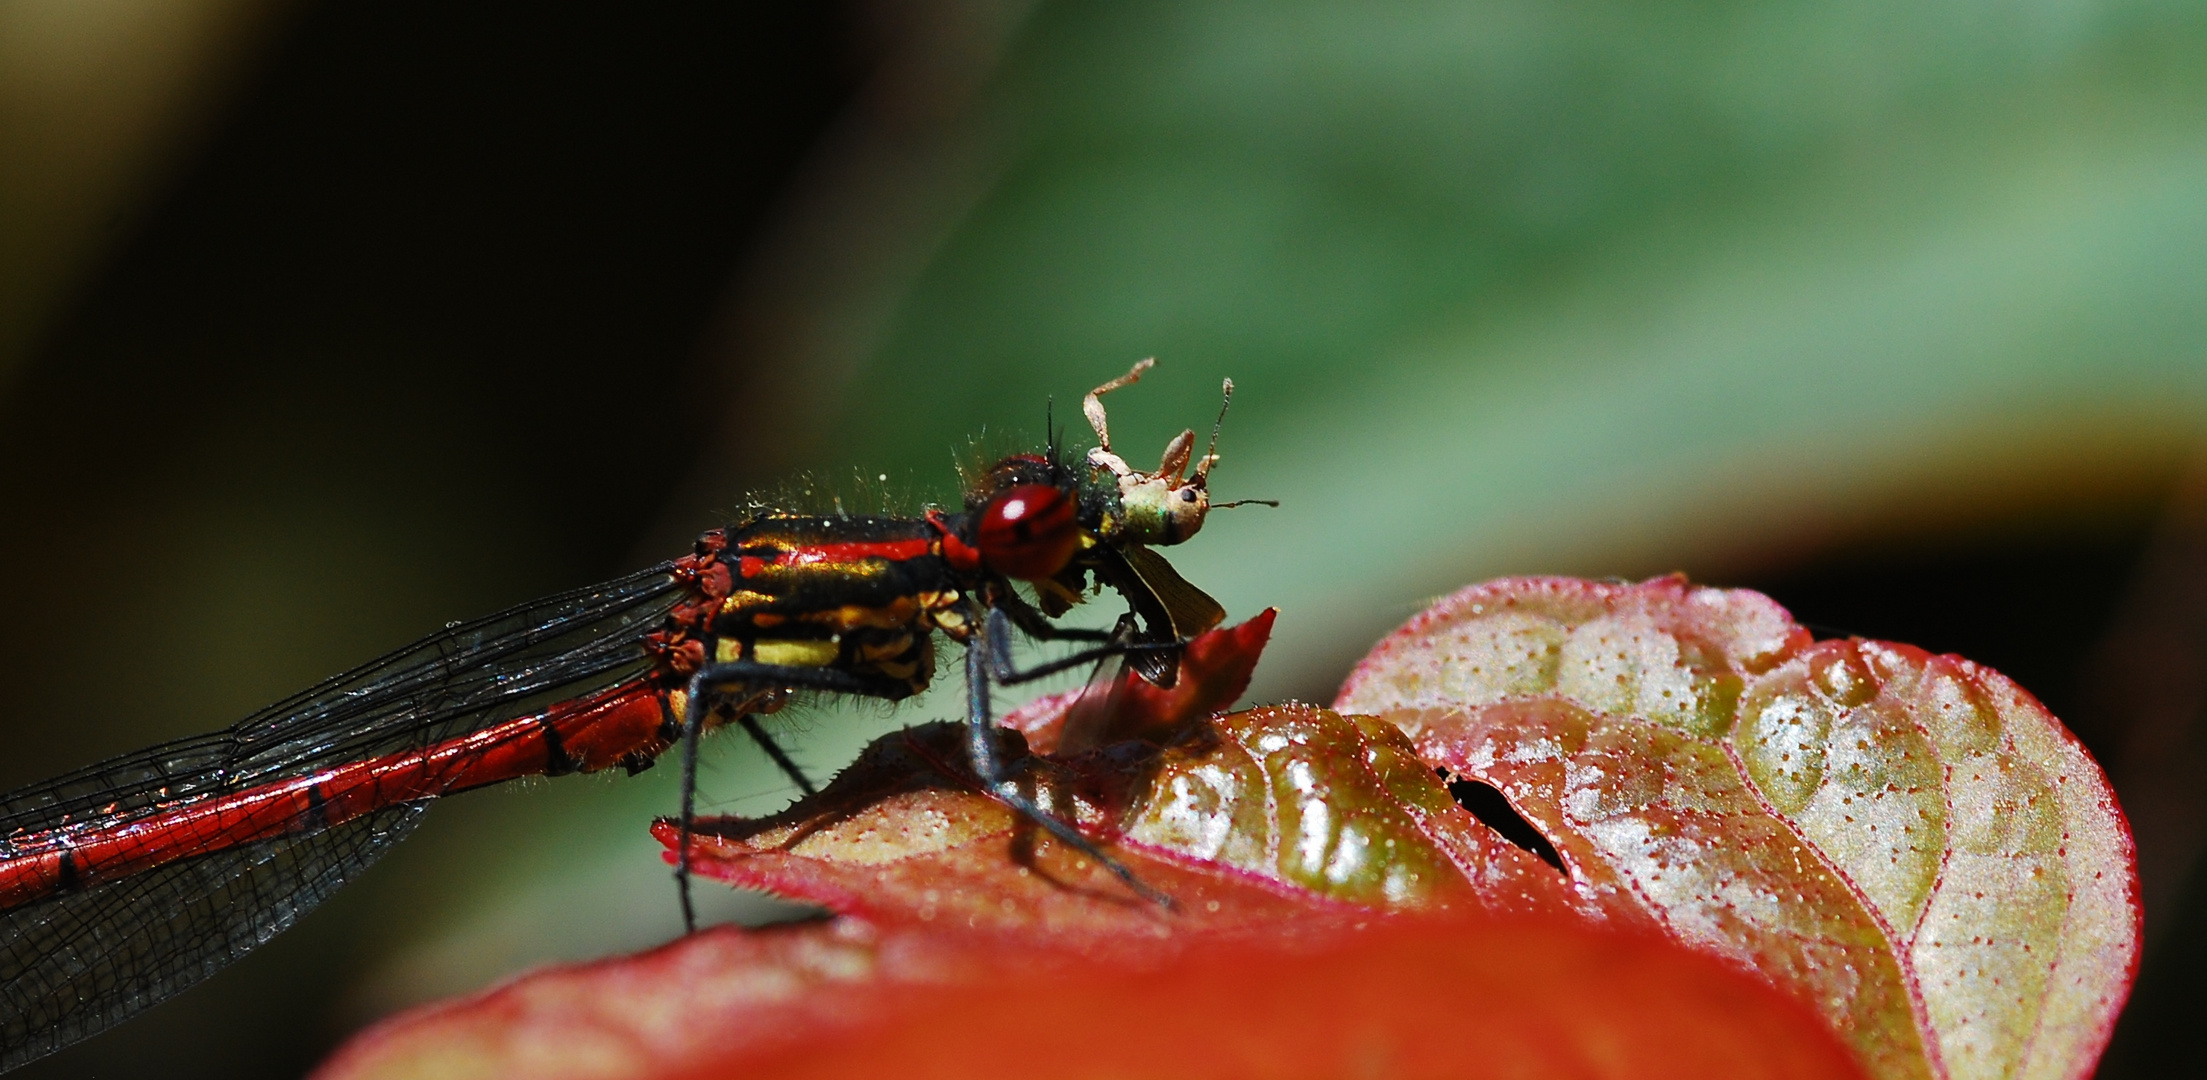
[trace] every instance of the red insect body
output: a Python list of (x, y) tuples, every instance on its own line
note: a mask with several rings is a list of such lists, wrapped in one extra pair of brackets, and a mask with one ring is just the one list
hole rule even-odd
[(0, 862), (0, 910), (64, 891), (120, 879), (197, 854), (340, 825), (384, 807), (534, 775), (609, 768), (640, 752), (651, 756), (666, 748), (664, 692), (642, 683), (629, 683), (414, 751), (391, 754), (154, 813), (117, 828), (56, 829), (49, 838), (18, 837), (18, 848), (47, 849)]
[(769, 565), (785, 568), (831, 563), (855, 563), (872, 557), (893, 562), (923, 557), (930, 553), (931, 541), (924, 539), (823, 544), (783, 551), (771, 561), (747, 555), (740, 558), (741, 573), (747, 577), (756, 576)]

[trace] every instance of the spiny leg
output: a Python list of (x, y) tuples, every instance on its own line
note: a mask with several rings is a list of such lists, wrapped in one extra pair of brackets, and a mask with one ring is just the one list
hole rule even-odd
[(1026, 601), (1016, 592), (1007, 590), (994, 597), (990, 608), (992, 615), (999, 613), (1029, 636), (1039, 641), (1054, 641), (1059, 640), (1101, 642), (1128, 640), (1133, 628), (1127, 624), (1134, 618), (1131, 612), (1121, 615), (1120, 625), (1109, 631), (1080, 627), (1063, 627), (1056, 624)]
[(689, 879), (691, 836), (695, 818), (694, 805), (698, 750), (705, 712), (704, 691), (700, 678), (693, 678), (687, 695), (682, 732), (683, 751), (680, 787), (677, 857), (674, 873), (685, 934), (695, 933), (696, 924)]
[[(1141, 643), (1123, 640), (1131, 632), (1130, 617), (1122, 618), (1119, 628), (1106, 637), (1107, 643), (1039, 664), (1023, 671), (1013, 668), (1009, 657), (1011, 642), (1010, 633), (1011, 621), (1000, 608), (990, 608), (986, 628), (989, 644), (989, 660), (991, 676), (998, 684), (1015, 685), (1114, 657), (1134, 654), (1171, 652), (1185, 647), (1185, 641)], [(1060, 631), (1059, 637), (1070, 637), (1068, 633)], [(1095, 640), (1089, 637), (1074, 640)]]
[(968, 763), (987, 792), (1064, 843), (1103, 865), (1140, 897), (1171, 910), (1175, 905), (1171, 897), (1140, 880), (1130, 868), (1101, 850), (1067, 822), (1043, 810), (1006, 778), (995, 747), (995, 727), (991, 713), (990, 690), (991, 669), (989, 633), (974, 634), (967, 643), (967, 672), (969, 695), (967, 725)]
[[(709, 712), (706, 702), (712, 692), (732, 684), (820, 690), (863, 696), (896, 699), (909, 693), (908, 684), (895, 680), (873, 679), (830, 668), (804, 668), (740, 661), (709, 666), (698, 671), (689, 682), (682, 732), (683, 753), (679, 809), (677, 858), (674, 872), (686, 934), (696, 929), (690, 886), (690, 843), (695, 821), (695, 797), (698, 749), (705, 718)], [(747, 714), (739, 721), (797, 781), (811, 795), (810, 785)]]
[(738, 724), (761, 748), (779, 769), (794, 782), (804, 796), (810, 797), (817, 794), (817, 788), (778, 744), (757, 721), (755, 714), (747, 712), (738, 717)]

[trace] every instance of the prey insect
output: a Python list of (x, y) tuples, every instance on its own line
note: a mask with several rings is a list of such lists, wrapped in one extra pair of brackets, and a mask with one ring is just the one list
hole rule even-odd
[[(225, 731), (163, 744), (0, 796), (0, 1068), (12, 1068), (105, 1029), (197, 982), (284, 929), (411, 831), (431, 799), (527, 776), (647, 768), (677, 743), (682, 747), (681, 829), (694, 822), (697, 745), (707, 728), (738, 725), (808, 794), (813, 785), (757, 720), (805, 691), (901, 701), (931, 684), (937, 634), (965, 645), (969, 766), (987, 791), (1052, 835), (1110, 867), (1137, 894), (1169, 903), (1073, 828), (1029, 800), (995, 750), (991, 690), (1119, 656), (1152, 683), (1171, 684), (1184, 643), (1223, 621), (1224, 611), (1151, 549), (1188, 540), (1205, 522), (1218, 429), (1200, 458), (1190, 431), (1171, 440), (1156, 471), (1134, 469), (1112, 449), (1101, 399), (1147, 371), (1148, 360), (1083, 399), (1100, 445), (1075, 464), (1055, 452), (1009, 456), (970, 479), (962, 507), (909, 517), (826, 515), (763, 509), (702, 536), (689, 555), (636, 574), (462, 623), (260, 711)], [(1057, 621), (1092, 588), (1115, 591), (1128, 607), (1110, 630), (1067, 627)], [(1074, 652), (1023, 670), (1010, 660), (1015, 637), (1078, 645)], [(692, 925), (686, 843), (675, 866), (685, 924)]]

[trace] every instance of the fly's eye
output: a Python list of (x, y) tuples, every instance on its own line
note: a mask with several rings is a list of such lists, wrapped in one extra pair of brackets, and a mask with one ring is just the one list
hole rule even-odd
[(987, 567), (1007, 577), (1024, 580), (1042, 580), (1054, 576), (1066, 566), (1078, 547), (1080, 531), (1072, 499), (1061, 489), (1044, 483), (1013, 486), (994, 497), (982, 511), (978, 529), (978, 548)]

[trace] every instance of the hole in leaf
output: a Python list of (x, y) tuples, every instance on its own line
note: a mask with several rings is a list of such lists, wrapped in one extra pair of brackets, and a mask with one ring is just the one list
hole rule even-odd
[(1506, 797), (1494, 786), (1464, 776), (1450, 781), (1446, 770), (1439, 770), (1449, 792), (1458, 804), (1514, 845), (1538, 857), (1559, 871), (1565, 869), (1554, 845), (1511, 806)]

